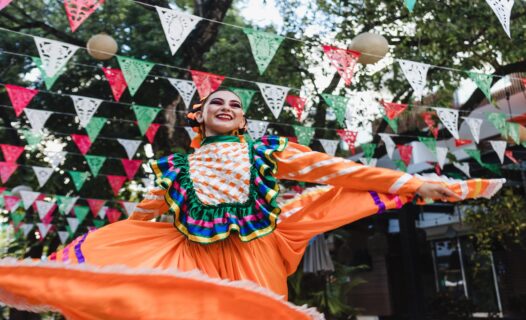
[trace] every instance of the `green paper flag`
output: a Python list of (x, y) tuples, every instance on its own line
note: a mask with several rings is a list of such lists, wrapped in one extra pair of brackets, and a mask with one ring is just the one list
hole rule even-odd
[(74, 237), (74, 234), (73, 234), (71, 229), (69, 225), (66, 225), (65, 228), (69, 235), (68, 239), (69, 238), (70, 239)]
[(58, 195), (56, 196), (55, 196), (57, 203), (59, 212), (64, 215), (66, 215), (70, 212), (66, 212), (67, 208), (72, 208), (73, 204), (77, 201), (77, 197), (71, 197)]
[(435, 154), (436, 154), (436, 141), (434, 138), (430, 137), (421, 137), (419, 136), (418, 138), (420, 142), (424, 144), (429, 150)]
[(507, 136), (511, 138), (517, 145), (520, 145), (520, 126), (518, 123), (508, 122), (507, 123)]
[(315, 129), (310, 127), (298, 126), (293, 126), (296, 135), (299, 143), (306, 146), (310, 145), (311, 142), (315, 133)]
[(90, 211), (90, 208), (87, 206), (75, 206), (74, 211), (75, 215), (77, 218), (79, 222), (79, 225), (83, 222)]
[(230, 87), (228, 88), (238, 95), (241, 100), (242, 104), (243, 110), (246, 113), (254, 95), (257, 91), (255, 90), (238, 88)]
[(93, 144), (107, 120), (107, 118), (101, 117), (92, 117), (85, 129), (89, 137)]
[(160, 112), (161, 108), (144, 106), (140, 105), (132, 105), (132, 108), (136, 116), (141, 134), (144, 136), (150, 125), (156, 117), (159, 112)]
[(487, 169), (498, 175), (502, 175), (502, 173), (499, 164), (487, 163), (483, 163), (482, 166)]
[(128, 86), (129, 91), (132, 96), (136, 93), (140, 86), (143, 82), (148, 74), (155, 65), (154, 63), (144, 61), (132, 58), (125, 57), (121, 56), (117, 56), (118, 63)]
[(258, 31), (248, 28), (244, 28), (243, 31), (247, 36), (249, 40), (254, 58), (258, 68), (260, 75), (262, 75), (268, 66), (284, 38), (273, 33), (270, 33)]
[(39, 143), (40, 143), (42, 139), (42, 135), (35, 133), (30, 130), (24, 129), (21, 130), (21, 131), (25, 140), (27, 141), (27, 145), (29, 146), (31, 150), (34, 150)]
[(397, 118), (391, 120), (385, 115), (383, 115), (383, 119), (385, 120), (395, 133), (398, 133), (398, 127)]
[(348, 101), (349, 100), (347, 97), (328, 94), (321, 94), (326, 103), (331, 107), (336, 117), (337, 121), (341, 127), (345, 127), (345, 117)]
[(97, 219), (93, 219), (93, 224), (97, 229), (100, 228), (106, 224), (104, 220)]
[(412, 13), (415, 5), (416, 4), (416, 0), (404, 0), (404, 2), (408, 10)]
[(364, 143), (366, 144), (361, 144), (361, 145), (363, 152), (364, 158), (368, 159), (369, 160), (374, 156), (375, 150), (377, 145), (373, 143)]
[(70, 170), (72, 171), (68, 171), (72, 179), (74, 184), (77, 191), (81, 191), (80, 190), (85, 182), (89, 175), (89, 173), (87, 172), (74, 171)]
[(490, 103), (492, 103), (492, 99), (490, 91), (491, 85), (492, 85), (493, 77), (492, 75), (484, 74), (473, 72), (468, 71), (467, 73), (470, 78), (474, 81), (477, 86), (484, 94)]
[(480, 165), (484, 167), (485, 164), (482, 161), (480, 151), (476, 149), (464, 149), (465, 152), (471, 157), (477, 161)]
[(54, 84), (58, 78), (59, 77), (65, 72), (66, 68), (64, 67), (59, 70), (53, 77), (49, 77), (42, 67), (42, 63), (40, 58), (36, 57), (32, 57), (33, 64), (34, 63), (35, 63), (39, 70), (46, 86), (47, 90), (51, 90)]
[(106, 159), (107, 158), (103, 156), (87, 155), (86, 154), (85, 158), (89, 166), (92, 173), (94, 177), (98, 176), (100, 170), (104, 163)]
[(24, 212), (11, 212), (10, 215), (14, 226), (17, 227), (20, 223), (25, 217), (26, 213)]
[(396, 162), (395, 163), (398, 169), (405, 172), (407, 171), (407, 167), (403, 160), (399, 159), (397, 159), (392, 161)]

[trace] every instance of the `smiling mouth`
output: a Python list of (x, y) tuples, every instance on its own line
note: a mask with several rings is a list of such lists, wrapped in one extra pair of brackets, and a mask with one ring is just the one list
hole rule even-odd
[(215, 117), (221, 120), (233, 120), (233, 117), (231, 115), (225, 114), (220, 114)]

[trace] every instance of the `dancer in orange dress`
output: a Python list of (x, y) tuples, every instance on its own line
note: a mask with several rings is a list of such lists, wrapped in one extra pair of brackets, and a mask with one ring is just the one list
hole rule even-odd
[[(240, 98), (229, 90), (218, 90), (194, 106), (188, 117), (198, 134), (191, 144), (197, 149), (191, 155), (173, 154), (151, 162), (158, 186), (150, 191), (130, 217), (79, 237), (60, 251), (52, 254), (46, 262), (0, 260), (0, 301), (19, 308), (31, 310), (51, 309), (60, 311), (70, 319), (196, 319), (210, 317), (232, 319), (260, 318), (299, 319), (323, 317), (314, 310), (294, 306), (277, 297), (287, 297), (287, 276), (295, 272), (310, 239), (314, 236), (371, 215), (402, 206), (419, 195), (423, 198), (450, 201), (481, 197), (490, 198), (502, 185), (505, 179), (444, 180), (413, 176), (399, 171), (370, 167), (315, 151), (277, 136), (267, 136), (252, 142), (245, 141), (242, 134), (246, 125)], [(277, 179), (288, 179), (319, 184), (324, 186), (308, 189), (298, 197), (279, 207), (276, 201), (279, 190)], [(155, 222), (155, 218), (165, 213), (174, 214), (174, 224)]]

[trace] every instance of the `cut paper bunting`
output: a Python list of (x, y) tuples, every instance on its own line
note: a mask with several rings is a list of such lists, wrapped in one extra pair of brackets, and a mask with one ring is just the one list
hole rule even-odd
[(106, 217), (108, 209), (110, 209), (106, 206), (104, 206), (99, 210), (98, 215), (101, 219), (104, 219)]
[(198, 22), (202, 20), (200, 17), (169, 9), (156, 6), (156, 9), (159, 16), (164, 33), (169, 45), (172, 55), (174, 55), (180, 47), (189, 34), (194, 29)]
[(243, 31), (247, 35), (252, 51), (255, 61), (259, 71), (260, 75), (262, 75), (268, 66), (284, 38), (273, 33), (264, 32), (253, 30), (255, 29), (244, 28)]
[(436, 150), (436, 154), (437, 162), (441, 170), (443, 167), (446, 161), (448, 152), (448, 148), (444, 147), (436, 147), (435, 150)]
[(128, 159), (132, 159), (134, 156), (138, 148), (142, 142), (141, 140), (120, 139), (119, 139), (117, 139), (120, 144), (124, 147), (128, 157)]
[(315, 129), (311, 127), (297, 126), (293, 126), (296, 135), (298, 139), (298, 143), (303, 144), (301, 145), (309, 146), (313, 138), (315, 133)]
[(455, 139), (459, 139), (458, 126), (458, 110), (453, 109), (449, 108), (434, 108), (436, 111), (439, 118), (444, 125), (453, 136)]
[(51, 224), (37, 223), (38, 230), (40, 234), (41, 239), (44, 239), (45, 237), (53, 226)]
[[(40, 187), (43, 187), (49, 179), (54, 171), (53, 168), (42, 167), (36, 166), (32, 166), (32, 168), (38, 181)], [(1, 173), (1, 168), (0, 171)]]
[(30, 102), (33, 98), (39, 91), (35, 89), (30, 89), (23, 87), (18, 86), (9, 84), (6, 84), (5, 87), (12, 105), (16, 116), (19, 117), (22, 112)]
[(4, 161), (13, 163), (16, 162), (24, 150), (24, 146), (19, 146), (4, 144), (0, 144), (0, 148), (2, 152), (4, 159)]
[(406, 166), (409, 166), (412, 156), (412, 151), (413, 147), (410, 145), (397, 145), (398, 150), (400, 155), (401, 160), (403, 161)]
[(18, 166), (18, 164), (10, 162), (0, 162), (0, 176), (1, 182), (5, 184), (16, 170), (17, 170)]
[(66, 68), (64, 67), (60, 70), (53, 76), (51, 77), (47, 76), (47, 74), (43, 68), (41, 59), (37, 57), (32, 57), (33, 63), (35, 63), (41, 74), (42, 79), (47, 89), (47, 90), (51, 90), (57, 79), (64, 73)]
[(149, 62), (117, 55), (117, 59), (121, 70), (127, 83), (128, 90), (133, 97), (151, 70), (156, 64)]
[(480, 164), (478, 165), (484, 166), (484, 164), (481, 158), (481, 155), (479, 150), (475, 149), (463, 149), (466, 153), (467, 154), (474, 159)]
[(24, 205), (24, 209), (27, 210), (30, 208), (40, 195), (40, 193), (39, 192), (29, 191), (22, 190), (21, 192), (20, 190), (20, 196)]
[(74, 234), (77, 230), (80, 223), (79, 222), (77, 218), (68, 217), (67, 220), (69, 226), (72, 234)]
[(117, 222), (120, 218), (122, 214), (120, 210), (113, 208), (108, 208), (107, 212), (106, 213), (109, 222), (112, 223)]
[(278, 119), (284, 104), (285, 99), (289, 90), (289, 87), (279, 86), (263, 83), (257, 83), (258, 86), (268, 107), (269, 107), (274, 117)]
[(469, 70), (467, 73), (469, 77), (473, 80), (479, 89), (483, 92), (487, 99), (489, 103), (492, 103), (492, 99), (490, 91), (493, 79), (493, 76), (488, 74), (483, 74), (475, 72), (471, 72)]
[(135, 176), (142, 163), (142, 160), (135, 160), (121, 159), (121, 162), (128, 178), (131, 182)]
[(145, 134), (146, 137), (150, 144), (153, 144), (155, 137), (156, 134), (160, 126), (160, 124), (156, 123), (152, 123), (148, 128)]
[(168, 78), (169, 81), (172, 85), (178, 92), (182, 99), (187, 109), (190, 108), (192, 100), (197, 88), (193, 81), (178, 79)]
[(42, 138), (42, 134), (32, 132), (31, 130), (21, 129), (22, 137), (22, 138), (26, 140), (27, 144), (29, 150), (34, 151), (37, 145), (41, 142)]
[(108, 175), (107, 174), (107, 178), (110, 185), (112, 189), (115, 196), (118, 196), (120, 190), (122, 186), (127, 179), (127, 177), (126, 176)]
[[(24, 213), (26, 212), (15, 212), (10, 210), (10, 216), (14, 227), (16, 228), (20, 227), (20, 223), (24, 220), (26, 214)], [(17, 209), (19, 205), (19, 201), (17, 204)]]
[(389, 126), (393, 131), (393, 132), (398, 133), (398, 123), (396, 118), (394, 119), (390, 119), (385, 115), (384, 114), (383, 118), (387, 123)]
[(89, 173), (87, 172), (83, 172), (79, 171), (69, 170), (68, 172), (70, 175), (74, 184), (75, 188), (77, 192), (80, 191), (80, 190), (85, 182), (89, 176)]
[(376, 148), (376, 144), (372, 143), (363, 143), (365, 144), (361, 144), (362, 152), (363, 150), (363, 155), (365, 159), (370, 159), (374, 156)]
[(453, 165), (462, 172), (468, 177), (471, 177), (470, 172), (469, 163), (463, 163), (453, 162)]
[(53, 77), (62, 72), (65, 66), (69, 60), (75, 53), (79, 47), (74, 45), (54, 40), (43, 38), (37, 37), (33, 37), (39, 53), (40, 58), (42, 63), (42, 67), (47, 77)]
[(395, 159), (397, 160), (393, 160), (396, 166), (400, 171), (407, 172), (407, 166), (404, 161), (400, 159)]
[(9, 195), (4, 195), (4, 205), (7, 210), (11, 212), (13, 212), (17, 210), (20, 204), (20, 198), (15, 196)]
[(71, 134), (71, 137), (73, 141), (77, 146), (80, 151), (83, 155), (86, 155), (89, 150), (91, 146), (91, 142), (88, 135)]
[(98, 136), (101, 130), (105, 124), (107, 120), (106, 118), (102, 117), (92, 117), (85, 129), (91, 141), (94, 142)]
[(379, 135), (384, 143), (385, 145), (387, 154), (391, 160), (393, 157), (393, 153), (395, 149), (396, 145), (389, 134), (381, 133), (379, 133)]
[(86, 199), (86, 201), (92, 213), (93, 217), (97, 217), (99, 212), (102, 208), (106, 202), (106, 200), (100, 199)]
[(0, 10), (2, 10), (9, 5), (12, 1), (13, 0), (0, 0)]
[(321, 144), (325, 152), (326, 153), (332, 156), (335, 156), (337, 149), (337, 147), (340, 142), (339, 140), (317, 139)]
[(438, 126), (434, 118), (434, 116), (437, 114), (433, 112), (423, 112), (421, 115), (425, 123), (428, 127), (429, 130), (436, 140), (438, 137), (438, 130), (439, 132)]
[(74, 209), (74, 213), (80, 224), (84, 221), (88, 214), (90, 210), (91, 209), (87, 206), (75, 206)]
[(50, 202), (39, 200), (35, 201), (35, 202), (40, 220), (46, 224), (49, 224), (51, 216), (56, 206), (54, 202)]
[(64, 196), (56, 196), (56, 199), (58, 207), (58, 211), (63, 215), (68, 215), (79, 198), (78, 196), (74, 197)]
[(509, 122), (506, 124), (508, 137), (512, 139), (515, 143), (515, 144), (519, 145), (521, 144), (520, 131), (520, 124), (512, 122)]
[(253, 120), (249, 120), (251, 119), (247, 120), (247, 130), (251, 138), (255, 140), (260, 138), (264, 136), (267, 130), (268, 125), (268, 121)]
[(479, 143), (480, 131), (481, 126), (483, 121), (482, 119), (466, 117), (462, 117), (466, 122), (474, 139), (477, 144)]
[(361, 158), (359, 159), (362, 164), (367, 166), (370, 167), (376, 167), (378, 158)]
[(225, 77), (218, 75), (210, 73), (193, 70), (190, 70), (192, 78), (195, 84), (200, 97), (201, 98), (207, 97), (209, 94), (219, 88)]
[(307, 100), (298, 96), (292, 95), (288, 95), (286, 98), (286, 102), (292, 107), (294, 112), (293, 112), (298, 122), (302, 122), (302, 117), (305, 106)]
[(95, 227), (96, 228), (98, 229), (102, 227), (106, 224), (104, 220), (97, 219), (93, 219), (92, 221)]
[(349, 130), (341, 129), (337, 129), (337, 133), (341, 138), (348, 146), (350, 151), (354, 154), (355, 154), (355, 143), (357, 136), (358, 132)]
[(418, 139), (418, 140), (426, 146), (429, 150), (435, 154), (436, 154), (436, 141), (434, 138), (430, 137), (423, 137), (419, 136)]
[(343, 49), (327, 45), (323, 45), (322, 47), (325, 54), (330, 60), (332, 64), (337, 70), (337, 71), (344, 80), (346, 86), (350, 86), (353, 76), (354, 72), (354, 68), (361, 54), (356, 51)]
[(458, 147), (465, 145), (473, 144), (472, 143), (473, 141), (472, 140), (464, 139), (455, 139), (455, 146)]
[(94, 177), (98, 176), (99, 172), (106, 160), (106, 156), (86, 155), (85, 154), (85, 158), (88, 165), (92, 174)]
[(514, 0), (485, 0), (492, 9), (497, 16), (507, 35), (511, 38), (510, 27), (511, 12), (514, 4)]
[(72, 32), (75, 32), (80, 25), (100, 6), (104, 3), (104, 0), (64, 0), (64, 5), (66, 13)]
[(119, 102), (122, 95), (127, 88), (127, 84), (122, 71), (117, 68), (107, 68), (103, 67), (103, 72), (109, 83), (115, 101)]
[(327, 94), (321, 94), (323, 98), (332, 110), (336, 118), (338, 123), (341, 127), (345, 127), (345, 116), (348, 103), (349, 102), (349, 98), (342, 96)]
[(161, 108), (144, 106), (135, 104), (131, 106), (134, 112), (137, 119), (139, 128), (142, 136), (144, 136), (150, 125), (156, 117), (161, 110)]
[(46, 122), (49, 118), (53, 112), (44, 110), (30, 109), (28, 108), (23, 110), (29, 122), (31, 127), (31, 131), (34, 133), (41, 133), (43, 128), (44, 128)]
[(414, 7), (416, 3), (416, 0), (404, 0), (405, 5), (411, 14), (413, 11)]
[(138, 203), (139, 202), (132, 202), (122, 201), (120, 202), (122, 206), (125, 210), (126, 215), (129, 216), (134, 212), (136, 207), (137, 207)]
[(491, 140), (489, 141), (493, 149), (497, 154), (502, 165), (504, 162), (504, 157), (506, 149), (506, 145), (507, 145), (506, 141), (501, 141)]
[(77, 115), (80, 121), (80, 125), (83, 127), (86, 127), (97, 110), (102, 102), (102, 100), (88, 97), (78, 96), (71, 95)]
[(385, 114), (390, 120), (392, 120), (396, 118), (407, 109), (408, 105), (406, 104), (397, 103), (391, 102), (386, 102), (382, 100), (381, 103), (384, 108)]
[(419, 98), (423, 96), (423, 92), (425, 88), (427, 75), (430, 65), (422, 63), (405, 60), (399, 60), (400, 66), (406, 78), (410, 84), (414, 91), (415, 96)]
[(65, 231), (58, 231), (59, 238), (62, 245), (63, 245), (68, 241), (69, 237), (69, 232)]
[(60, 165), (65, 161), (66, 156), (67, 152), (65, 151), (58, 151), (46, 150), (43, 152), (46, 158), (45, 158), (50, 164), (53, 169), (57, 168)]
[(242, 106), (245, 113), (247, 112), (250, 105), (253, 97), (254, 95), (257, 91), (255, 90), (239, 88), (229, 87), (229, 89), (239, 96), (241, 100)]
[(513, 155), (513, 154), (512, 150), (506, 150), (505, 152), (505, 156), (510, 159), (513, 163), (518, 164), (519, 164), (519, 162)]

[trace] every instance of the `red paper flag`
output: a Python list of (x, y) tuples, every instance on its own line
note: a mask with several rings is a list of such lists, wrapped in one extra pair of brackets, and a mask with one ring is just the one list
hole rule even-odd
[(129, 180), (132, 180), (136, 174), (142, 163), (142, 160), (137, 160), (121, 159), (121, 161), (127, 176)]
[(352, 153), (353, 154), (355, 154), (355, 143), (357, 136), (358, 132), (344, 129), (340, 129), (336, 130), (338, 135), (340, 136), (342, 140), (347, 143), (348, 146)]
[(112, 208), (108, 208), (107, 211), (106, 216), (107, 216), (110, 223), (112, 223), (117, 222), (120, 218), (122, 214), (118, 209)]
[(104, 0), (65, 0), (64, 5), (69, 23), (73, 33), (78, 27), (101, 5), (104, 3)]
[(106, 202), (106, 200), (98, 199), (86, 199), (87, 202), (90, 209), (92, 213), (93, 217), (97, 217), (99, 212)]
[(2, 183), (6, 183), (10, 177), (16, 170), (18, 168), (18, 164), (11, 162), (0, 162), (0, 178), (2, 182)]
[(0, 194), (2, 194), (7, 188), (8, 187), (0, 187)]
[(216, 90), (222, 83), (225, 77), (218, 75), (210, 73), (192, 70), (190, 70), (192, 78), (197, 88), (200, 98), (206, 97), (212, 92)]
[(435, 112), (423, 112), (421, 116), (428, 127), (430, 131), (437, 140), (438, 136), (438, 127), (436, 122), (434, 119)]
[(2, 151), (4, 158), (5, 162), (16, 162), (19, 157), (24, 150), (24, 146), (19, 146), (4, 144), (0, 144), (0, 147)]
[(156, 123), (152, 123), (147, 130), (145, 134), (146, 137), (150, 144), (153, 144), (154, 139), (157, 132), (160, 126), (160, 124)]
[(83, 155), (86, 155), (91, 145), (91, 140), (90, 140), (88, 135), (71, 134), (71, 137)]
[(401, 113), (407, 109), (408, 105), (406, 104), (397, 103), (391, 102), (386, 102), (382, 100), (381, 103), (383, 106), (386, 112), (387, 117), (391, 120), (392, 120), (398, 117)]
[(285, 138), (287, 138), (289, 142), (299, 143), (298, 142), (298, 141), (297, 137), (293, 136), (285, 136)]
[(340, 75), (344, 80), (346, 86), (350, 86), (354, 72), (354, 68), (361, 54), (361, 53), (356, 51), (343, 49), (327, 45), (323, 45), (323, 50), (333, 65), (337, 70)]
[(516, 164), (518, 164), (519, 163), (517, 159), (513, 156), (513, 154), (512, 150), (506, 150), (505, 153), (506, 157), (507, 157), (513, 162)]
[(436, 162), (434, 167), (437, 174), (437, 175), (441, 175), (441, 169), (439, 164), (437, 163)]
[(467, 145), (472, 143), (474, 141), (467, 139), (455, 139), (455, 143), (456, 147), (459, 147), (463, 145)]
[(412, 153), (412, 149), (413, 149), (411, 145), (397, 145), (398, 150), (402, 161), (403, 161), (406, 166), (409, 166), (410, 161), (411, 163)]
[(29, 103), (33, 98), (39, 91), (34, 89), (30, 89), (14, 85), (6, 84), (5, 86), (9, 97), (15, 111), (16, 116), (19, 117), (23, 110)]
[(298, 96), (290, 95), (289, 94), (286, 98), (286, 102), (294, 109), (296, 118), (300, 123), (301, 121), (302, 113), (303, 113), (305, 105), (307, 100)]
[(14, 210), (18, 205), (21, 199), (19, 197), (10, 195), (5, 195), (4, 198), (4, 205), (7, 210), (10, 211)]
[(119, 101), (127, 86), (124, 76), (121, 70), (116, 68), (106, 68), (102, 67), (103, 71), (110, 85), (115, 101)]
[(115, 196), (119, 195), (119, 191), (122, 186), (126, 180), (127, 178), (126, 176), (108, 175), (107, 178), (110, 185), (112, 189)]

